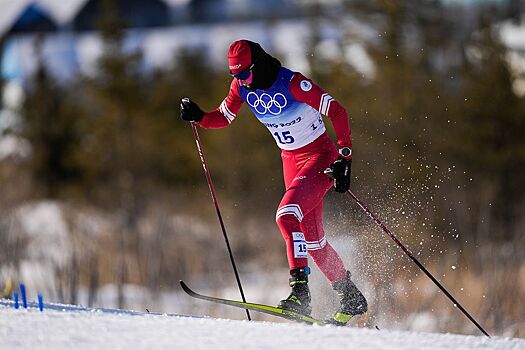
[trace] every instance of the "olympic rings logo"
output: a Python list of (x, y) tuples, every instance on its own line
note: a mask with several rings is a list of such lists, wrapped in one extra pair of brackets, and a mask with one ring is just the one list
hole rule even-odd
[(261, 116), (269, 112), (274, 115), (280, 114), (283, 108), (287, 105), (287, 101), (285, 97), (282, 93), (276, 93), (273, 97), (267, 93), (264, 93), (259, 96), (254, 92), (249, 92), (246, 98), (247, 103), (257, 111)]

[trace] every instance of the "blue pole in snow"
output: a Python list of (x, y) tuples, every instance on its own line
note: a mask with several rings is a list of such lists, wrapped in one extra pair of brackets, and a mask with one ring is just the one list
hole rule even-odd
[(27, 299), (25, 286), (24, 284), (20, 284), (20, 290), (22, 299), (22, 303), (24, 308), (27, 308)]
[(43, 299), (43, 295), (40, 293), (38, 293), (38, 301), (39, 309), (42, 313), (44, 306)]
[(19, 296), (18, 292), (15, 291), (13, 294), (14, 301), (14, 305), (15, 309), (18, 309), (19, 307)]

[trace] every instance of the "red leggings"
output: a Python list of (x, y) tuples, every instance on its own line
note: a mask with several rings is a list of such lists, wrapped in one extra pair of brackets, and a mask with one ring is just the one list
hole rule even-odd
[(333, 142), (325, 133), (309, 145), (292, 151), (282, 150), (283, 170), (286, 190), (276, 214), (276, 221), (286, 242), (288, 262), (291, 270), (308, 266), (308, 253), (320, 269), (331, 283), (343, 278), (347, 273), (342, 259), (327, 241), (323, 230), (322, 217), (323, 198), (333, 184), (323, 172), (337, 159), (338, 154)]

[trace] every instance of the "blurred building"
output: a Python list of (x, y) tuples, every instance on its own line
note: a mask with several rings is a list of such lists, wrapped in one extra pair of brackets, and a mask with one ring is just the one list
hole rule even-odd
[[(218, 54), (222, 59), (225, 43), (243, 34), (261, 39), (266, 30), (265, 26), (257, 26), (256, 21), (271, 19), (297, 18), (301, 12), (294, 2), (271, 0), (262, 2), (253, 0), (115, 0), (116, 9), (128, 31), (125, 40), (125, 48), (130, 50), (143, 49), (146, 67), (164, 66), (170, 63), (178, 49), (182, 47), (196, 47), (207, 50), (211, 58)], [(96, 31), (102, 8), (102, 0), (69, 0), (65, 2), (58, 0), (0, 0), (0, 55), (1, 75), (3, 79), (25, 81), (34, 73), (38, 56), (35, 51), (39, 40), (41, 41), (39, 49), (44, 62), (59, 80), (64, 81), (73, 77), (79, 72), (86, 74), (94, 73), (94, 64), (102, 49), (101, 43)], [(216, 27), (220, 23), (240, 23), (241, 27), (234, 30)], [(217, 44), (221, 47), (220, 52), (215, 48)]]
[[(377, 28), (354, 17), (344, 9), (345, 5), (354, 1), (334, 0), (170, 0), (114, 0), (114, 4), (127, 29), (123, 45), (126, 51), (140, 50), (143, 54), (143, 66), (145, 70), (173, 66), (174, 58), (184, 50), (199, 50), (209, 63), (223, 69), (226, 49), (233, 40), (245, 38), (257, 41), (283, 59), (284, 63), (308, 74), (309, 68), (305, 53), (332, 57), (341, 56), (362, 75), (374, 75), (373, 63), (367, 56), (366, 45), (378, 38)], [(80, 74), (93, 75), (97, 68), (97, 59), (103, 52), (102, 42), (96, 31), (104, 0), (0, 0), (0, 79), (24, 85), (33, 74), (40, 59), (59, 81), (66, 82)], [(482, 3), (492, 3), (498, 6), (508, 5), (509, 11), (519, 11), (519, 0), (486, 0)], [(447, 6), (474, 6), (472, 1), (460, 0), (440, 0)], [(317, 48), (310, 47), (311, 37), (315, 34), (320, 42)], [(333, 14), (320, 20), (315, 10), (323, 8), (323, 14)], [(525, 41), (518, 48), (525, 49)]]
[[(346, 14), (343, 6), (354, 1), (334, 0), (311, 0), (307, 1), (291, 0), (119, 0), (115, 0), (116, 9), (122, 18), (127, 31), (124, 46), (126, 50), (141, 50), (144, 55), (144, 68), (165, 67), (173, 63), (173, 59), (183, 49), (198, 49), (204, 52), (212, 64), (222, 67), (227, 44), (240, 37), (259, 41), (266, 47), (276, 53), (283, 53), (285, 62), (299, 70), (308, 71), (307, 62), (302, 56), (309, 51), (308, 44), (312, 28), (311, 18), (319, 15), (316, 9), (324, 9), (324, 13)], [(96, 70), (96, 60), (103, 50), (101, 41), (96, 32), (103, 0), (0, 0), (0, 73), (3, 80), (15, 80), (23, 83), (34, 73), (38, 60), (38, 54), (59, 81), (68, 81), (78, 73), (91, 74)], [(322, 51), (327, 56), (334, 50), (333, 43), (341, 42), (342, 36), (351, 34), (357, 44), (373, 39), (376, 33), (373, 28), (349, 15), (337, 23), (329, 18), (315, 29), (322, 38), (327, 40)], [(486, 0), (482, 2), (506, 7), (512, 12), (524, 7), (519, 0)], [(447, 6), (475, 6), (473, 1), (440, 0)], [(365, 63), (356, 68), (366, 74), (372, 71), (365, 58)], [(363, 57), (364, 49), (353, 46), (350, 50), (359, 51)]]
[[(306, 67), (303, 55), (307, 32), (301, 8), (297, 1), (269, 0), (264, 1), (252, 0), (114, 0), (113, 5), (125, 28), (123, 49), (128, 52), (141, 51), (143, 59), (142, 69), (148, 70), (170, 67), (181, 52), (189, 50), (198, 50), (203, 58), (216, 67), (223, 68), (226, 50), (230, 42), (241, 37), (259, 41), (268, 48), (277, 49), (287, 53), (289, 59), (298, 58), (294, 65), (300, 69)], [(24, 91), (40, 64), (44, 65), (58, 82), (65, 84), (73, 80), (80, 74), (89, 76), (96, 73), (98, 58), (103, 54), (104, 46), (98, 31), (99, 23), (105, 0), (0, 0), (0, 159), (12, 154), (14, 150), (23, 149), (14, 140), (10, 131), (17, 129), (17, 108), (23, 101)]]

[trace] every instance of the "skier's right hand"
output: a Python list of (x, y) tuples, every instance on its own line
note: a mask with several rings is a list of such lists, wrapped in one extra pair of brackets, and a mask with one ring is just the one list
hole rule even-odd
[(193, 122), (200, 122), (203, 118), (205, 113), (200, 108), (196, 103), (192, 101), (188, 98), (183, 98), (180, 105), (180, 116), (182, 120)]
[(334, 181), (334, 187), (335, 191), (340, 193), (344, 193), (348, 191), (350, 187), (351, 177), (351, 167), (352, 159), (347, 159), (340, 157), (333, 163), (330, 167)]

